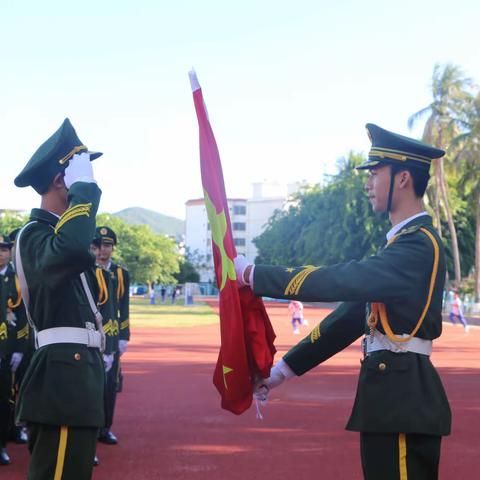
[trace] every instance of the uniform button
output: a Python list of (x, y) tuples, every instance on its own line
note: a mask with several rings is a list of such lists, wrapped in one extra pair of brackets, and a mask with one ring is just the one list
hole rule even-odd
[(75, 353), (74, 355), (74, 359), (78, 361), (81, 359), (81, 355), (79, 353)]
[(384, 371), (386, 368), (387, 367), (385, 363), (381, 362), (383, 363), (379, 363), (378, 367), (380, 371)]

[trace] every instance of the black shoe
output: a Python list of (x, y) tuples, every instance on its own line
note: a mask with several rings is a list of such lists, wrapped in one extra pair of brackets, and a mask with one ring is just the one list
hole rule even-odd
[(109, 445), (115, 445), (119, 442), (118, 441), (117, 437), (109, 430), (105, 430), (107, 431), (102, 431), (100, 436), (98, 437), (98, 441)]
[(11, 462), (10, 458), (5, 448), (0, 448), (0, 465), (9, 465)]
[(20, 444), (24, 444), (28, 443), (28, 435), (25, 428), (21, 427), (16, 427), (15, 430), (15, 434), (14, 439), (15, 443)]
[(93, 465), (94, 467), (99, 466), (100, 462), (99, 463), (99, 459), (97, 455), (98, 454), (95, 454), (93, 462)]

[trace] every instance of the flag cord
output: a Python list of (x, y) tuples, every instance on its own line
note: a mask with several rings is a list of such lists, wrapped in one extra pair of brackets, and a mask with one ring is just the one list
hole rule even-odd
[(264, 418), (261, 412), (261, 408), (260, 405), (262, 405), (264, 406), (266, 402), (259, 402), (257, 398), (254, 398), (255, 402), (256, 412), (256, 419), (261, 420)]

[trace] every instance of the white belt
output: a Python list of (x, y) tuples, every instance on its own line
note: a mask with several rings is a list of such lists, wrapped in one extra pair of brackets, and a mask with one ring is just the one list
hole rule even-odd
[(48, 345), (63, 343), (69, 343), (82, 344), (88, 347), (97, 348), (101, 349), (102, 345), (102, 341), (101, 332), (100, 332), (92, 328), (59, 327), (47, 329), (37, 332), (37, 342), (38, 348)]
[[(412, 338), (406, 342), (396, 342), (392, 341), (385, 335), (376, 330), (375, 331), (373, 339), (373, 342), (369, 336), (365, 336), (366, 353), (367, 355), (375, 351), (384, 350), (388, 350), (397, 353), (411, 352), (424, 355), (430, 356), (432, 351), (432, 341), (415, 337)], [(408, 334), (397, 335), (404, 338), (409, 337)]]

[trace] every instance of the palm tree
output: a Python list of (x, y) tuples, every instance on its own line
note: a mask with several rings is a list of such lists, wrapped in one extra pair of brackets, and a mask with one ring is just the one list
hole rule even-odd
[[(424, 141), (437, 147), (443, 149), (459, 134), (458, 127), (455, 121), (452, 121), (463, 108), (465, 102), (469, 96), (467, 89), (471, 83), (470, 79), (466, 78), (458, 66), (448, 64), (442, 68), (439, 64), (435, 64), (432, 79), (432, 92), (433, 100), (429, 105), (412, 115), (407, 122), (410, 129), (418, 122), (428, 115), (424, 129), (423, 136)], [(432, 161), (434, 176), (433, 200), (437, 227), (441, 236), (440, 208), (443, 208), (447, 221), (451, 239), (451, 249), (454, 262), (455, 284), (459, 284), (461, 280), (460, 258), (456, 230), (449, 202), (448, 188), (445, 176), (445, 170), (444, 159), (436, 159)]]
[(472, 206), (475, 210), (476, 227), (475, 242), (474, 290), (475, 298), (475, 302), (480, 304), (480, 180), (480, 92), (476, 96), (471, 97), (469, 102), (466, 103), (463, 115), (459, 116), (456, 121), (462, 128), (463, 132), (454, 139), (453, 145), (461, 147), (457, 160), (461, 167), (462, 177), (460, 185), (465, 194), (472, 202)]

